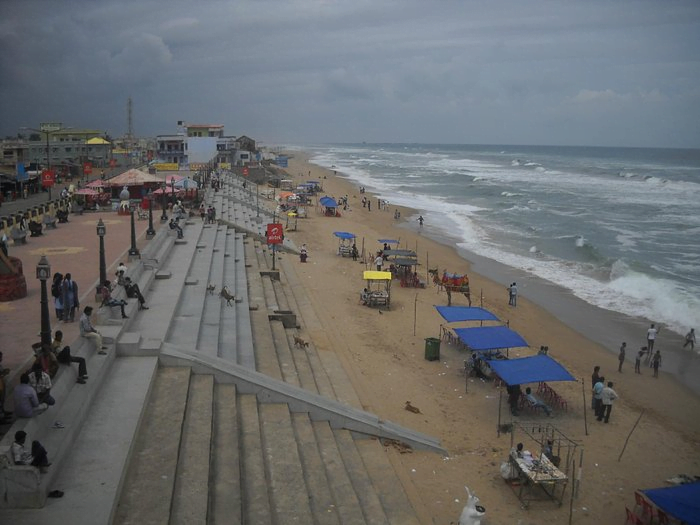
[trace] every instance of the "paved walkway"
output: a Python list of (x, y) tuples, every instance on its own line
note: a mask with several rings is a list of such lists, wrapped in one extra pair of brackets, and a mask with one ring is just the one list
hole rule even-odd
[[(4, 353), (3, 365), (11, 369), (21, 366), (32, 356), (31, 345), (40, 340), (39, 334), (41, 327), (40, 282), (36, 278), (35, 267), (42, 255), (46, 256), (51, 266), (51, 272), (70, 273), (78, 285), (81, 306), (95, 305), (95, 286), (99, 278), (99, 239), (96, 233), (96, 222), (102, 217), (107, 229), (105, 240), (105, 258), (107, 266), (107, 277), (113, 281), (116, 267), (121, 260), (128, 265), (128, 252), (131, 241), (129, 216), (120, 216), (111, 211), (87, 212), (82, 215), (70, 214), (69, 224), (59, 224), (56, 229), (48, 230), (40, 237), (28, 237), (26, 245), (14, 246), (10, 242), (9, 255), (21, 259), (28, 290), (27, 298), (10, 302), (0, 302), (0, 350)], [(47, 282), (52, 333), (57, 329), (64, 331), (64, 340), (70, 343), (79, 335), (77, 319), (75, 323), (59, 323), (56, 318), (50, 291), (51, 282)], [(149, 225), (147, 220), (136, 220), (137, 245), (140, 249), (148, 242), (145, 238), (145, 231)], [(160, 211), (154, 210), (154, 228), (160, 228)]]

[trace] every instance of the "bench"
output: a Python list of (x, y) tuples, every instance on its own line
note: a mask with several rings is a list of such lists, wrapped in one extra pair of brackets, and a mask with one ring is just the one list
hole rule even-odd
[(43, 233), (43, 228), (41, 223), (34, 221), (30, 221), (28, 227), (30, 232), (30, 236), (33, 237), (37, 237), (42, 235)]
[(26, 230), (21, 230), (16, 227), (10, 229), (10, 234), (13, 240), (14, 245), (26, 244), (26, 240), (27, 234)]
[(52, 216), (49, 214), (44, 214), (43, 219), (43, 224), (48, 228), (56, 229), (57, 227), (57, 221), (56, 217)]

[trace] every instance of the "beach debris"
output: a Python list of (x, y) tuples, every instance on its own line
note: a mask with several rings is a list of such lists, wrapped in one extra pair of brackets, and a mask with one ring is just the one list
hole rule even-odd
[(410, 401), (406, 401), (404, 409), (406, 410), (416, 414), (421, 413), (420, 409), (412, 405)]
[[(412, 453), (413, 451), (411, 447), (407, 444), (393, 439), (387, 438), (380, 438), (381, 445), (388, 447), (390, 446), (394, 448), (401, 454)], [(413, 471), (415, 472), (415, 468)]]

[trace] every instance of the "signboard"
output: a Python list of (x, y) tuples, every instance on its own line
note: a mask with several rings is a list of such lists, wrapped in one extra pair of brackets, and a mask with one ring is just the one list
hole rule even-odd
[(40, 130), (43, 132), (56, 132), (61, 130), (62, 128), (62, 123), (58, 122), (48, 122), (46, 123), (40, 123)]
[(219, 169), (225, 169), (230, 170), (231, 168), (231, 163), (227, 162), (220, 162), (218, 165)]
[(109, 160), (109, 166), (112, 168), (116, 167), (117, 163), (117, 160), (113, 158)]
[(288, 158), (289, 157), (280, 155), (276, 158), (275, 162), (279, 167), (283, 168), (287, 168), (288, 166)]
[(86, 162), (83, 166), (83, 171), (85, 175), (88, 175), (92, 173), (92, 165), (90, 162)]
[(44, 169), (41, 174), (41, 182), (43, 187), (53, 187), (55, 183), (55, 170)]
[(249, 175), (249, 171), (248, 167), (244, 167), (243, 170), (243, 176), (247, 176), (246, 177)]
[(25, 181), (29, 179), (29, 176), (27, 172), (23, 163), (17, 163), (16, 167), (17, 171), (16, 181)]
[(157, 171), (178, 171), (179, 167), (180, 166), (176, 163), (158, 163), (153, 165)]
[(279, 223), (271, 223), (267, 225), (267, 244), (282, 244), (284, 236), (283, 231), (283, 225)]

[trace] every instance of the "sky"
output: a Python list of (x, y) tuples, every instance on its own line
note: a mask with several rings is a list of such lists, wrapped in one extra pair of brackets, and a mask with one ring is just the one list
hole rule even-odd
[(266, 144), (360, 142), (564, 145), (700, 148), (700, 0), (395, 0), (238, 0), (234, 1), (128, 0), (0, 0), (0, 136), (15, 135), (23, 127), (38, 127), (41, 122), (60, 122), (67, 127), (99, 129), (116, 138), (128, 131), (127, 100), (132, 97), (134, 135), (142, 137), (177, 133), (177, 122), (225, 125), (226, 135), (246, 135)]

